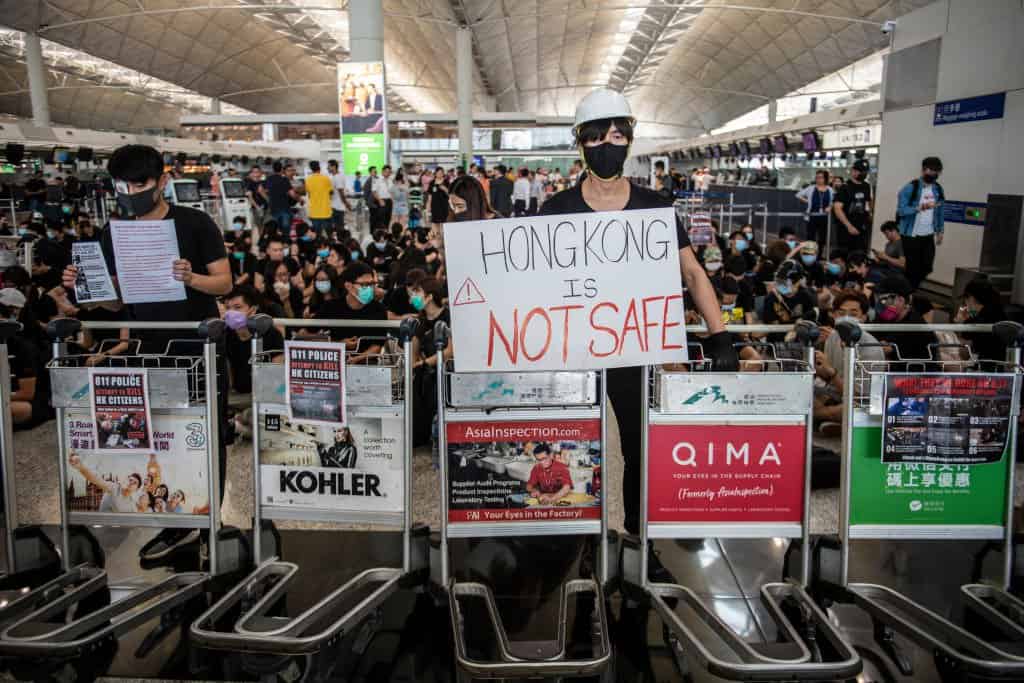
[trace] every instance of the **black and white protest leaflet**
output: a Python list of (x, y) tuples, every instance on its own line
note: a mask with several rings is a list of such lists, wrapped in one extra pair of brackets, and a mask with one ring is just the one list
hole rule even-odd
[(1003, 457), (1008, 437), (1013, 397), (1014, 378), (1010, 375), (990, 374), (887, 374), (885, 384), (882, 461), (888, 463), (929, 463), (966, 465), (998, 462)]
[(143, 369), (90, 368), (91, 407), (95, 434), (95, 451), (130, 453), (152, 450), (153, 444), (151, 420), (148, 397), (147, 371)]
[(118, 296), (111, 279), (99, 242), (75, 242), (72, 246), (72, 263), (77, 269), (75, 284), (75, 294), (77, 302), (81, 304), (117, 300)]
[(282, 507), (346, 511), (400, 512), (403, 508), (405, 446), (401, 411), (393, 408), (354, 408), (345, 426), (315, 425), (289, 420), (282, 406), (266, 405), (261, 407), (255, 426), (259, 431), (260, 458), (261, 504)]
[(344, 389), (345, 367), (345, 347), (344, 343), (285, 341), (286, 400), (289, 419), (317, 424), (337, 426), (345, 424), (345, 393)]

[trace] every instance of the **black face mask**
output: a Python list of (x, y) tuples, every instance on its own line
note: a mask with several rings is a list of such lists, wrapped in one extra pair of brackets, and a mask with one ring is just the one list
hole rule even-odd
[(155, 207), (157, 203), (157, 193), (161, 190), (157, 187), (151, 189), (147, 189), (136, 193), (116, 193), (116, 200), (121, 213), (124, 217), (133, 218), (150, 213)]
[(625, 161), (628, 155), (629, 145), (616, 145), (610, 142), (606, 142), (599, 145), (588, 147), (584, 145), (583, 150), (584, 159), (589, 170), (594, 176), (601, 180), (611, 180), (619, 177), (622, 173)]
[(938, 174), (934, 173), (923, 173), (922, 178), (926, 184), (932, 184), (936, 182), (938, 178)]

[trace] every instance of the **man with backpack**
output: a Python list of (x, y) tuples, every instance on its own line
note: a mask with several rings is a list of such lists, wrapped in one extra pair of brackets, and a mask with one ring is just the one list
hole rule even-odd
[(941, 245), (944, 231), (943, 205), (945, 200), (944, 190), (937, 180), (943, 169), (941, 160), (935, 156), (923, 159), (921, 176), (906, 184), (899, 192), (896, 216), (906, 261), (905, 274), (915, 291), (933, 269), (936, 245)]

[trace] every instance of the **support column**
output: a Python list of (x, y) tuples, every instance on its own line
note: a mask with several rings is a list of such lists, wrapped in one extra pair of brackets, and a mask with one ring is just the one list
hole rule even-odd
[(777, 120), (777, 111), (778, 99), (771, 99), (768, 103), (768, 115), (769, 123), (775, 123)]
[(46, 71), (43, 60), (40, 37), (35, 33), (25, 32), (24, 36), (25, 54), (33, 121), (38, 126), (43, 127), (51, 125), (50, 113), (47, 93), (48, 87)]
[(211, 98), (210, 101), (209, 111), (211, 115), (221, 115), (221, 101), (217, 98)]
[(472, 52), (472, 31), (467, 27), (459, 27), (457, 31), (456, 50), (456, 66), (457, 114), (460, 164), (467, 170), (473, 156), (473, 72), (474, 64)]
[(383, 45), (383, 13), (382, 0), (349, 0), (350, 61), (357, 62), (384, 61)]

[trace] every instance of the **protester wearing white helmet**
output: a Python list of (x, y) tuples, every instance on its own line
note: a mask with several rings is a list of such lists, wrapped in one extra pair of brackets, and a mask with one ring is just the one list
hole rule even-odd
[[(586, 96), (578, 105), (575, 118), (574, 135), (586, 170), (583, 181), (551, 197), (541, 208), (541, 215), (552, 215), (602, 211), (614, 211), (670, 207), (673, 201), (648, 188), (632, 185), (622, 174), (632, 141), (635, 122), (628, 102), (622, 94), (608, 89), (598, 89)], [(624, 461), (624, 501), (626, 530), (634, 534), (639, 532), (641, 421), (641, 368), (633, 367), (608, 370), (608, 394), (617, 417)], [(686, 230), (677, 218), (677, 228), (682, 276), (689, 294), (708, 327), (711, 335), (701, 340), (706, 353), (713, 357), (715, 370), (736, 370), (739, 362), (729, 334), (725, 331), (721, 318), (721, 310), (713, 288), (691, 246)]]

